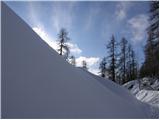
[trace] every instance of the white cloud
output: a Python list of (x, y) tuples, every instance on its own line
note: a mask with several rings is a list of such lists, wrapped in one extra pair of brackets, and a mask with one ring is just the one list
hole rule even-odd
[(90, 72), (96, 75), (98, 75), (99, 69), (98, 71), (99, 62), (100, 58), (96, 57), (87, 57), (81, 56), (78, 58), (76, 58), (76, 66), (81, 67), (82, 66), (82, 62), (84, 59), (87, 63), (87, 67), (88, 66)]
[(90, 67), (97, 63), (100, 59), (97, 57), (87, 57), (81, 56), (78, 58), (76, 58), (76, 65), (78, 66), (82, 66), (82, 62), (84, 59), (87, 63), (88, 67)]
[(148, 22), (148, 16), (143, 14), (139, 14), (141, 15), (138, 15), (134, 17), (129, 20), (128, 21), (129, 27), (130, 27), (133, 38), (132, 40), (134, 40), (134, 42), (138, 42), (139, 40), (139, 42), (143, 40), (145, 37), (146, 32), (146, 28), (147, 28), (149, 23)]
[[(45, 41), (48, 45), (57, 51), (58, 47), (56, 39), (57, 38), (51, 37), (41, 28), (39, 27), (33, 27), (32, 29)], [(69, 42), (67, 43), (70, 49), (70, 52), (73, 54), (79, 54), (83, 51), (77, 46), (79, 45)]]
[(131, 5), (129, 1), (123, 1), (119, 2), (116, 6), (115, 15), (117, 19), (118, 20), (122, 20), (126, 18), (128, 9), (132, 6)]
[[(73, 21), (73, 15), (74, 11), (73, 9), (76, 3), (75, 1), (72, 1), (68, 2), (62, 4), (61, 2), (54, 2), (54, 4), (52, 4), (52, 6), (51, 13), (52, 13), (50, 17), (48, 18), (50, 22), (49, 24), (53, 27), (53, 31), (55, 32), (59, 32), (61, 28), (71, 29), (70, 28), (72, 27)], [(34, 2), (29, 2), (28, 9), (28, 16), (32, 24), (37, 26), (41, 28), (44, 28), (40, 18), (39, 19), (39, 15), (42, 13), (39, 13), (38, 8), (39, 10), (41, 6), (43, 9), (43, 4), (39, 3), (38, 2), (35, 10), (35, 7)]]
[(79, 45), (72, 43), (68, 42), (67, 45), (69, 46), (70, 50), (71, 53), (75, 54), (79, 54), (83, 51), (77, 46)]

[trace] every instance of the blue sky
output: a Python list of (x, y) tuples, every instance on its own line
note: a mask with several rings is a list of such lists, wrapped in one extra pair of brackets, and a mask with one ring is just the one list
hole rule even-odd
[(56, 42), (58, 33), (61, 28), (66, 28), (69, 33), (69, 36), (71, 39), (68, 44), (71, 49), (71, 54), (75, 55), (77, 59), (76, 60), (78, 66), (80, 66), (82, 60), (86, 60), (88, 64), (90, 71), (94, 73), (98, 73), (98, 64), (103, 57), (107, 56), (107, 52), (105, 46), (110, 39), (113, 33), (117, 41), (120, 41), (123, 36), (131, 43), (135, 50), (139, 63), (142, 63), (144, 59), (143, 47), (144, 47), (147, 37), (146, 33), (146, 29), (148, 25), (148, 21), (149, 1), (121, 1), (117, 2), (115, 1), (111, 2), (111, 1), (91, 2), (83, 1), (57, 2), (53, 1), (47, 2), (30, 2), (32, 1), (26, 2), (17, 2), (9, 1), (5, 3), (11, 8), (24, 20), (30, 25), (32, 29), (40, 35), (49, 45), (55, 49), (57, 48)]

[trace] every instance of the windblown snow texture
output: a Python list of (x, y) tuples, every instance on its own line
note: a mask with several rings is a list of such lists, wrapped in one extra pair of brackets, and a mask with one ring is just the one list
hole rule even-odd
[[(149, 78), (144, 78), (139, 80), (139, 81), (143, 82), (140, 84), (138, 81), (138, 80), (134, 80), (124, 84), (123, 86), (127, 88), (137, 99), (147, 104), (148, 104), (150, 111), (149, 116), (150, 114), (150, 118), (154, 119), (158, 119), (159, 117), (159, 90), (158, 92), (159, 86), (159, 80), (157, 79), (153, 80), (155, 79)], [(147, 81), (152, 81), (154, 82), (150, 85), (149, 86), (151, 87), (149, 87), (145, 85), (145, 86), (143, 85), (144, 79), (148, 79)]]
[(120, 87), (112, 82), (108, 82), (111, 87), (106, 87), (99, 82), (96, 77), (94, 77), (83, 70), (75, 67), (69, 64), (40, 38), (28, 25), (9, 8), (6, 4), (2, 2), (2, 118), (148, 118), (147, 113), (147, 108), (140, 102), (126, 92)]

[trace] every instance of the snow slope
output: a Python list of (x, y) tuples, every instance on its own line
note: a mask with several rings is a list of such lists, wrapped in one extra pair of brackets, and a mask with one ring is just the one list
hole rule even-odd
[(159, 91), (155, 89), (160, 89), (159, 88), (159, 85), (158, 80), (154, 80), (156, 81), (151, 85), (151, 88), (155, 90), (152, 90), (148, 89), (148, 87), (144, 86), (146, 87), (142, 87), (142, 86), (141, 84), (141, 89), (139, 89), (139, 82), (136, 80), (134, 80), (129, 82), (125, 84), (124, 83), (124, 87), (126, 87), (137, 99), (147, 104), (148, 104), (149, 108), (151, 112), (150, 111), (151, 115), (150, 113), (151, 118), (159, 118)]
[[(144, 102), (154, 105), (158, 106), (159, 104), (159, 91), (155, 90), (148, 90), (147, 88), (143, 87), (140, 89), (139, 88), (139, 84), (137, 80), (134, 80), (129, 82), (125, 84), (124, 83), (124, 87), (126, 87), (135, 97), (143, 102)], [(153, 89), (158, 89), (156, 88), (160, 89), (158, 88), (160, 87), (156, 86), (160, 84), (156, 81), (158, 81), (157, 79), (153, 85), (151, 85)]]
[(147, 90), (141, 90), (136, 94), (136, 98), (142, 101), (143, 102), (145, 102), (153, 105), (157, 105), (158, 107), (159, 101), (159, 91)]
[(2, 1), (2, 72), (2, 118), (149, 118), (148, 113), (148, 107), (144, 104), (135, 99), (132, 95), (121, 87), (115, 84), (110, 81), (105, 81), (109, 84), (107, 88), (96, 79), (101, 79), (101, 78), (94, 76), (83, 70), (75, 67), (69, 64), (40, 38), (28, 25), (9, 8)]

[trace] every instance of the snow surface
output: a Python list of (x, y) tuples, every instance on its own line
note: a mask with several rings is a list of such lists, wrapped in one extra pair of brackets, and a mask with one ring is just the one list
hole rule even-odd
[(149, 106), (150, 112), (151, 110), (150, 114), (151, 118), (159, 118), (159, 91), (155, 89), (159, 89), (159, 85), (158, 81), (160, 80), (155, 80), (153, 84), (152, 83), (151, 88), (154, 90), (148, 90), (148, 87), (145, 86), (145, 87), (141, 85), (140, 87), (138, 80), (134, 80), (129, 82), (125, 84), (124, 83), (124, 87), (126, 87), (137, 99), (143, 102), (148, 104)]
[(68, 63), (56, 52), (51, 48), (18, 16), (2, 1), (2, 72), (2, 118), (150, 118), (149, 113), (150, 112), (147, 105), (139, 101), (125, 89), (109, 80), (105, 80), (86, 71), (80, 68), (76, 68)]

